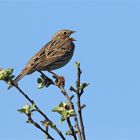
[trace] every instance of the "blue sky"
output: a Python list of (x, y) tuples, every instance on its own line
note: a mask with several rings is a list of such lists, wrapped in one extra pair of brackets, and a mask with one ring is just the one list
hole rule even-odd
[[(78, 41), (75, 42), (76, 48), (74, 56), (68, 65), (56, 71), (60, 75), (65, 76), (67, 83), (66, 88), (75, 83), (76, 75), (74, 65), (73, 67), (75, 61), (80, 61), (83, 71), (82, 80), (90, 83), (90, 85), (83, 96), (82, 100), (87, 106), (84, 112), (84, 117), (87, 140), (140, 140), (140, 108), (140, 46), (140, 2), (135, 0), (103, 0), (92, 0), (88, 1), (84, 0), (35, 0), (8, 0), (0, 0), (0, 48), (1, 52), (0, 59), (0, 67), (6, 68), (11, 67), (15, 68), (14, 74), (17, 75), (25, 65), (30, 58), (45, 44), (48, 42), (51, 37), (57, 30), (65, 28), (75, 30), (78, 32), (72, 36)], [(31, 125), (27, 125), (25, 122), (26, 120), (24, 115), (20, 115), (17, 110), (28, 102), (18, 93), (16, 89), (7, 90), (7, 86), (1, 82), (0, 85), (0, 104), (1, 108), (0, 123), (0, 140), (27, 140), (31, 139), (38, 140), (44, 139), (43, 134)], [(64, 99), (56, 88), (51, 87), (48, 89), (37, 90), (36, 78), (40, 75), (37, 73), (25, 77), (20, 81), (20, 85), (36, 102), (48, 115), (51, 118), (58, 124), (60, 116), (56, 117), (56, 114), (50, 112), (51, 109)], [(65, 124), (59, 126), (63, 131), (67, 129)]]

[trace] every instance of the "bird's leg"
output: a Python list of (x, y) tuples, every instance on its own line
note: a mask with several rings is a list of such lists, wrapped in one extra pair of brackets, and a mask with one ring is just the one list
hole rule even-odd
[(54, 84), (52, 80), (53, 79), (48, 78), (43, 72), (38, 70), (38, 72), (41, 74), (41, 78), (45, 81), (46, 87), (51, 86), (49, 85)]
[(47, 71), (52, 74), (53, 74), (53, 78), (55, 78), (55, 84), (59, 87), (63, 86), (64, 88), (65, 84), (65, 80), (63, 76), (60, 76), (49, 70)]

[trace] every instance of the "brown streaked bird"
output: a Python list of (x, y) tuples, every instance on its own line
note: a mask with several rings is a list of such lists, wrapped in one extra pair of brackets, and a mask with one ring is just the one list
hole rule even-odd
[[(75, 46), (73, 42), (75, 39), (69, 36), (74, 33), (75, 33), (75, 31), (64, 29), (63, 29), (54, 34), (54, 35), (48, 43), (37, 53), (31, 58), (25, 67), (19, 75), (15, 78), (14, 82), (17, 83), (18, 83), (18, 81), (22, 79), (25, 75), (30, 74), (31, 74), (36, 71), (46, 71), (51, 72), (51, 71), (62, 67), (68, 63), (72, 57), (74, 52)], [(12, 86), (8, 87), (11, 88)]]

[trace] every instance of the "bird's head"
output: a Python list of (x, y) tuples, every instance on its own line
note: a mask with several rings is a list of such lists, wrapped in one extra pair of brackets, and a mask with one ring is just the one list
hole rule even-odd
[(69, 29), (65, 29), (61, 30), (54, 34), (54, 37), (53, 35), (52, 40), (57, 39), (64, 39), (69, 38), (71, 34), (75, 33), (77, 31), (67, 30)]

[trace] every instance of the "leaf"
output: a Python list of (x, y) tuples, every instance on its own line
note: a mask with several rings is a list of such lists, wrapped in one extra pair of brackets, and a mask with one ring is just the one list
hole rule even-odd
[(31, 114), (31, 106), (27, 104), (23, 106), (24, 107), (18, 110), (20, 113), (28, 114)]
[(88, 83), (82, 83), (78, 89), (80, 90), (85, 88), (90, 84)]
[(60, 119), (61, 123), (67, 119), (63, 117), (65, 116), (61, 116), (61, 121)]
[(63, 111), (67, 110), (66, 109), (66, 106), (69, 104), (65, 102), (61, 102), (59, 105), (52, 109), (52, 112), (57, 112), (62, 115)]
[(9, 68), (5, 70), (7, 74), (7, 75), (11, 75), (12, 74), (14, 69), (13, 68)]
[(68, 110), (63, 110), (61, 113), (62, 116), (65, 120), (68, 116), (69, 118), (67, 111)]
[(45, 121), (41, 121), (42, 125), (46, 127), (47, 128), (49, 126), (53, 128), (55, 127), (55, 124), (50, 121), (43, 120)]
[(78, 68), (80, 67), (80, 62), (78, 61), (76, 62), (75, 63), (75, 67)]
[(0, 70), (0, 80), (4, 80), (6, 76), (6, 74), (4, 70)]
[(50, 126), (49, 125), (49, 122), (47, 121), (41, 121), (42, 125), (46, 127)]
[(14, 69), (10, 68), (9, 68), (5, 70), (4, 69), (0, 69), (0, 80), (5, 80), (5, 79), (10, 77), (10, 76), (13, 72)]
[(61, 120), (59, 122), (61, 125), (63, 121), (66, 120), (67, 114), (67, 110), (65, 108), (57, 106), (58, 107), (56, 107), (51, 111), (59, 113), (61, 116)]
[(60, 102), (59, 107), (63, 107), (63, 102)]
[(39, 78), (37, 80), (38, 85), (38, 89), (40, 89), (44, 87), (45, 85), (45, 81), (43, 79)]
[(39, 84), (43, 82), (44, 81), (40, 78), (38, 78), (37, 80), (37, 84), (38, 82)]
[(61, 102), (59, 105), (59, 107), (61, 107), (65, 108), (68, 104), (67, 102)]
[(83, 83), (82, 86), (83, 89), (89, 85), (89, 83)]
[(70, 130), (68, 130), (67, 132), (66, 130), (66, 135), (71, 135), (72, 134)]
[(74, 87), (70, 86), (69, 90), (72, 91), (74, 91), (76, 94), (76, 89)]
[(15, 76), (16, 75), (11, 75), (10, 77), (12, 80)]
[(76, 114), (74, 110), (72, 109), (71, 108), (68, 112), (68, 114), (71, 116), (69, 117), (74, 116), (76, 115)]
[(23, 109), (19, 109), (17, 110), (21, 113), (25, 113), (26, 115), (26, 109), (25, 109), (21, 108)]
[(0, 69), (0, 80), (4, 80), (7, 76), (7, 75), (6, 71), (2, 69), (1, 71)]
[(38, 84), (38, 89), (40, 89), (44, 87), (45, 86), (44, 82)]
[(34, 102), (31, 106), (30, 110), (33, 111), (37, 110), (36, 109), (36, 104)]
[(58, 106), (54, 108), (53, 107), (52, 112), (56, 112), (60, 113), (61, 112), (63, 108), (62, 108)]
[(69, 108), (68, 106), (67, 108), (68, 104), (67, 102), (61, 102), (59, 105), (52, 109), (53, 112), (56, 112), (60, 114), (61, 116), (61, 120), (59, 122), (60, 124), (68, 118), (76, 115), (74, 110)]
[(63, 106), (62, 107), (66, 108), (67, 105), (68, 107), (68, 103), (67, 102), (63, 102)]

